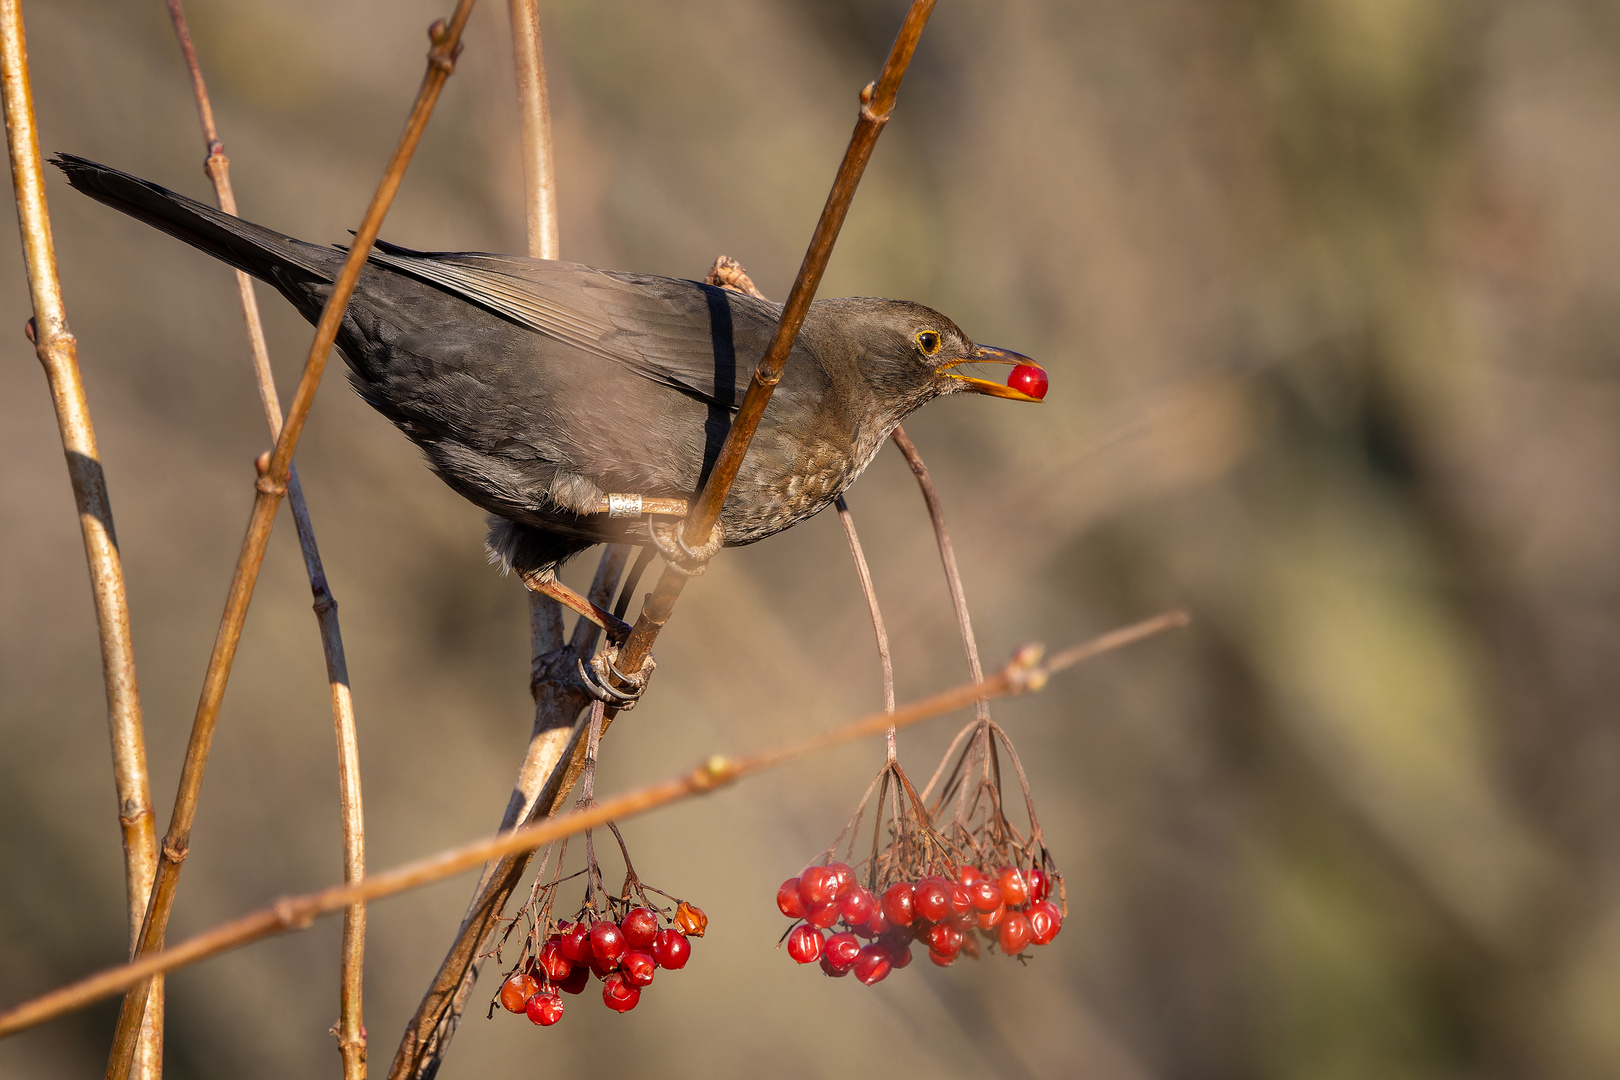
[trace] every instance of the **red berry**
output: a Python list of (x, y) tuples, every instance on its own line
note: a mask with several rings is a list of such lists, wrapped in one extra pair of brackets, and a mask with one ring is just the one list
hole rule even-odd
[(840, 904), (836, 901), (810, 905), (806, 911), (804, 918), (810, 925), (822, 929), (830, 928), (838, 921), (841, 916)]
[(819, 964), (824, 974), (830, 977), (839, 978), (846, 976), (850, 973), (851, 967), (839, 967), (833, 966), (830, 962), (828, 954), (824, 952), (820, 959)]
[(917, 882), (914, 891), (914, 902), (916, 914), (928, 922), (936, 922), (952, 913), (951, 898), (946, 881), (930, 875)]
[(964, 936), (961, 930), (944, 923), (929, 927), (925, 939), (931, 951), (942, 955), (953, 956), (961, 949)]
[(603, 985), (603, 999), (608, 1008), (620, 1013), (626, 1012), (634, 1008), (639, 1001), (641, 993), (639, 988), (630, 984), (622, 973), (614, 972), (608, 976)]
[(685, 935), (674, 929), (664, 929), (658, 934), (653, 947), (653, 956), (660, 967), (672, 970), (684, 967), (690, 955), (691, 947)]
[(633, 951), (625, 954), (621, 962), (621, 970), (629, 984), (638, 988), (650, 984), (653, 980), (657, 965), (654, 957), (645, 952)]
[(828, 904), (836, 900), (839, 892), (839, 882), (836, 872), (826, 866), (813, 866), (804, 871), (799, 878), (799, 895), (804, 906), (807, 911), (818, 905)]
[(799, 925), (790, 932), (787, 941), (787, 948), (790, 956), (799, 964), (810, 963), (820, 958), (823, 950), (824, 938), (821, 931), (806, 925)]
[(610, 971), (617, 967), (627, 948), (624, 933), (617, 924), (607, 921), (594, 923), (590, 930), (590, 948), (597, 967)]
[(501, 988), (499, 998), (501, 1006), (509, 1012), (518, 1013), (523, 1012), (527, 1001), (539, 990), (539, 983), (533, 976), (526, 973), (514, 973), (506, 979)]
[(889, 956), (893, 969), (898, 970), (908, 966), (912, 958), (910, 947), (911, 941), (893, 935), (884, 939), (882, 943)]
[(930, 949), (928, 955), (931, 961), (936, 965), (941, 967), (950, 966), (956, 959), (959, 954), (953, 953), (945, 956)]
[(961, 951), (964, 954), (975, 960), (979, 959), (980, 955), (980, 944), (976, 935), (969, 933), (964, 936)]
[(787, 880), (779, 888), (777, 895), (777, 903), (780, 911), (787, 917), (794, 919), (803, 917), (805, 913), (805, 907), (799, 892), (800, 879), (796, 877)]
[(1028, 871), (1026, 875), (1029, 885), (1029, 898), (1030, 902), (1038, 903), (1047, 899), (1051, 886), (1051, 879), (1049, 875), (1039, 868)]
[(856, 887), (856, 880), (854, 871), (848, 864), (840, 862), (828, 864), (827, 869), (833, 872), (837, 881), (837, 889), (836, 898), (842, 900), (849, 891)]
[(547, 941), (541, 948), (536, 959), (537, 966), (544, 975), (553, 982), (563, 979), (568, 975), (574, 966), (572, 962), (562, 955), (560, 943), (556, 941)]
[(629, 949), (645, 951), (652, 946), (659, 929), (657, 916), (653, 911), (645, 907), (637, 907), (628, 912), (619, 923)]
[(675, 919), (676, 926), (689, 937), (704, 937), (708, 920), (706, 915), (700, 908), (687, 902), (683, 901), (678, 904)]
[(1007, 386), (1038, 400), (1044, 399), (1048, 388), (1048, 378), (1046, 372), (1041, 368), (1029, 365), (1018, 365), (1012, 369), (1007, 378)]
[(977, 881), (983, 879), (985, 875), (976, 867), (969, 864), (964, 864), (958, 868), (956, 877), (957, 883), (970, 887)]
[(1007, 905), (1003, 904), (991, 911), (981, 911), (977, 913), (977, 926), (981, 929), (988, 930), (993, 929), (1002, 923), (1007, 914)]
[(845, 971), (854, 964), (860, 953), (862, 946), (854, 935), (846, 932), (833, 935), (826, 940), (822, 957), (833, 966)]
[(1019, 907), (1029, 900), (1028, 886), (1023, 874), (1015, 868), (1007, 868), (1001, 872), (998, 883), (1006, 903), (1011, 907)]
[(840, 903), (840, 910), (844, 921), (852, 927), (865, 926), (878, 911), (878, 901), (872, 892), (856, 885), (846, 893)]
[(561, 955), (575, 965), (590, 964), (593, 959), (589, 936), (589, 928), (582, 924), (574, 924), (558, 943)]
[(560, 1021), (564, 1012), (564, 1004), (559, 994), (549, 992), (538, 993), (529, 998), (525, 1010), (530, 1020), (539, 1026), (550, 1026)]
[(562, 979), (555, 981), (555, 986), (566, 993), (575, 994), (581, 993), (588, 984), (591, 974), (591, 968), (586, 965), (575, 965), (569, 974)]
[(1031, 922), (1022, 912), (1013, 912), (1003, 921), (999, 930), (998, 943), (1003, 953), (1009, 956), (1014, 956), (1020, 953), (1030, 941), (1032, 934)]
[(1035, 905), (1029, 911), (1028, 918), (1031, 928), (1031, 940), (1038, 945), (1047, 945), (1061, 930), (1062, 917), (1057, 905), (1048, 900)]
[(876, 943), (862, 947), (854, 965), (854, 972), (856, 979), (865, 985), (870, 986), (884, 979), (890, 972), (892, 964), (885, 949)]
[(914, 920), (916, 913), (914, 903), (914, 887), (911, 883), (900, 882), (890, 886), (883, 894), (882, 899), (883, 912), (891, 924), (898, 926), (909, 926)]
[(958, 883), (949, 884), (950, 901), (954, 913), (958, 915), (968, 914), (972, 911), (974, 906), (972, 896), (967, 887)]
[(876, 903), (874, 912), (864, 927), (857, 928), (857, 932), (867, 937), (876, 937), (885, 933), (892, 927), (880, 903)]
[(1003, 904), (1004, 900), (1002, 892), (998, 885), (988, 879), (981, 878), (969, 886), (969, 891), (973, 906), (978, 912), (987, 912), (992, 911)]

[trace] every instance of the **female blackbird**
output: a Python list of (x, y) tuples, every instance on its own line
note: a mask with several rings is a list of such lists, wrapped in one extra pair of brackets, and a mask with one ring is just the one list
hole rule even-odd
[[(604, 513), (610, 495), (689, 498), (706, 477), (780, 317), (780, 305), (698, 282), (617, 272), (511, 255), (418, 252), (379, 242), (362, 273), (337, 338), (355, 389), (424, 451), (430, 465), (454, 490), (492, 514), (489, 550), (533, 587), (552, 584), (559, 564), (597, 542), (648, 543), (648, 519)], [(1013, 388), (954, 371), (962, 362), (1034, 363), (1019, 354), (973, 343), (950, 319), (917, 303), (849, 297), (814, 302), (720, 516), (726, 544), (748, 544), (792, 526), (828, 506), (856, 479), (904, 416), (937, 396), (968, 390), (1015, 400), (1038, 400)], [(276, 287), (311, 323), (317, 321), (346, 251), (302, 242), (83, 157), (54, 157), (73, 187)], [(635, 512), (637, 499), (615, 501)]]

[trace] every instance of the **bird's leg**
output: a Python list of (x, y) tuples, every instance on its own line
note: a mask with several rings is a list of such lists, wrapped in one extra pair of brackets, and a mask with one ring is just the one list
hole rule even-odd
[(589, 621), (603, 628), (610, 644), (615, 647), (623, 642), (631, 630), (630, 625), (556, 580), (554, 570), (524, 572), (520, 576), (526, 588), (551, 597)]

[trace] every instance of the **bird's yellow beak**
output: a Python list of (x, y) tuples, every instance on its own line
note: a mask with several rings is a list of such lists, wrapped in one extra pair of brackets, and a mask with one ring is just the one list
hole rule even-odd
[(1009, 385), (945, 370), (963, 363), (997, 363), (1010, 365), (1015, 368), (1028, 368), (1042, 373), (1039, 383), (1043, 396), (1045, 386), (1044, 369), (1030, 357), (1012, 351), (991, 346), (976, 345), (972, 356), (943, 365), (937, 370), (966, 384), (971, 391), (990, 396), (1025, 402), (1040, 402), (1042, 398)]

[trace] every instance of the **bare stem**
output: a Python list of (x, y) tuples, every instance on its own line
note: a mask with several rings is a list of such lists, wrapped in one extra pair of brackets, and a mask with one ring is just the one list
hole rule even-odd
[[(451, 19), (433, 24), (426, 73), (402, 135), (356, 234), (352, 247), (323, 311), (293, 402), (267, 465), (257, 480), (255, 501), (211, 655), (188, 746), (175, 803), (135, 955), (142, 956), (161, 949), (183, 859), (187, 856), (201, 783), (219, 711), (277, 509), (287, 488), (292, 458), (349, 301), (363, 267), (460, 48), (459, 40), (474, 0), (460, 0)], [(143, 982), (131, 988), (121, 1010), (107, 1073), (109, 1080), (122, 1080), (128, 1073), (149, 985)]]
[[(970, 676), (976, 681), (982, 679), (982, 667), (952, 543), (945, 523), (942, 506), (928, 470), (903, 428), (897, 425), (891, 437), (904, 456), (918, 482), (932, 522), (957, 621), (967, 657)], [(981, 701), (977, 707), (977, 719), (988, 722), (990, 716), (987, 703)]]
[(550, 842), (708, 792), (742, 778), (840, 745), (879, 734), (891, 727), (903, 728), (960, 709), (975, 701), (1039, 691), (1051, 675), (1086, 658), (1127, 645), (1188, 621), (1179, 610), (1125, 627), (1059, 654), (1042, 667), (1039, 646), (1025, 646), (1008, 664), (985, 681), (958, 686), (889, 712), (879, 712), (799, 742), (739, 759), (714, 756), (686, 774), (578, 810), (456, 848), (368, 877), (365, 881), (280, 900), (269, 907), (221, 925), (163, 951), (107, 970), (0, 1013), (0, 1037), (5, 1037), (110, 996), (156, 974), (176, 969), (272, 935), (308, 927), (316, 918), (347, 906), (412, 890), (475, 868), (492, 859), (534, 850)]
[[(55, 410), (86, 552), (99, 637), (119, 819), (124, 856), (127, 904), (132, 949), (137, 937), (156, 869), (157, 851), (138, 686), (124, 578), (107, 488), (77, 357), (76, 340), (68, 328), (58, 274), (41, 163), (20, 0), (0, 1), (0, 81), (14, 191), (33, 312), (28, 331), (44, 369)], [(161, 1074), (162, 1025), (160, 988), (154, 998), (156, 1005), (140, 1036), (140, 1077), (156, 1077)]]
[(527, 229), (529, 254), (537, 258), (552, 260), (560, 258), (556, 184), (547, 82), (536, 0), (509, 0), (509, 7), (520, 112)]
[[(836, 506), (855, 564), (864, 595), (867, 601), (874, 629), (882, 671), (885, 707), (887, 711), (894, 712), (895, 706), (894, 677), (889, 643), (868, 565), (846, 500), (841, 494), (836, 500)], [(892, 727), (887, 734), (887, 750), (889, 762), (894, 762), (897, 756), (895, 733)]]
[[(364, 878), (365, 841), (357, 733), (337, 605), (325, 575), (314, 529), (295, 466), (289, 472), (288, 499), (310, 583), (327, 672), (338, 756), (345, 882), (352, 884)], [(336, 1030), (346, 1080), (361, 1080), (366, 1074), (366, 1050), (362, 1003), (366, 915), (364, 905), (355, 905), (346, 911), (340, 962), (340, 1019)], [(191, 79), (207, 153), (205, 169), (214, 186), (221, 210), (234, 215), (237, 211), (224, 145), (216, 127), (210, 100), (180, 0), (167, 0), (168, 9)], [(283, 419), (251, 276), (239, 270), (235, 274), (257, 385), (272, 439), (279, 437)]]

